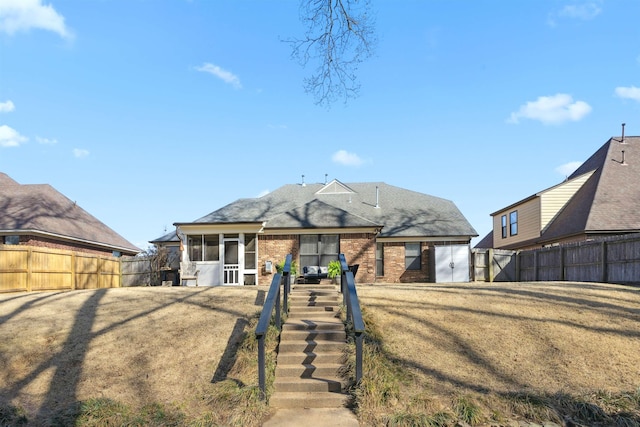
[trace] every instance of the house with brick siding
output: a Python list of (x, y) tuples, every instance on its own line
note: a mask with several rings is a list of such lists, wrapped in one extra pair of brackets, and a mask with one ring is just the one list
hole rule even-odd
[(452, 201), (382, 183), (345, 183), (335, 180), (323, 184), (295, 184), (285, 185), (259, 198), (240, 199), (191, 222), (176, 222), (176, 235), (182, 250), (182, 270), (197, 273), (198, 285), (268, 285), (277, 269), (273, 267), (291, 253), (300, 273), (304, 266), (325, 266), (344, 252), (349, 265), (358, 264), (357, 279), (360, 283), (391, 282), (469, 281), (469, 245), (476, 232)]
[(20, 184), (0, 171), (0, 244), (9, 245), (26, 245), (76, 251), (101, 255), (134, 255), (142, 251), (131, 243), (48, 184)]

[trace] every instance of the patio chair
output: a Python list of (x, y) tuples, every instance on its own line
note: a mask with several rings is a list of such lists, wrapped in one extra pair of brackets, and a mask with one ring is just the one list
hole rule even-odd
[(190, 280), (195, 280), (195, 286), (198, 286), (198, 277), (199, 271), (195, 262), (182, 262), (181, 265), (180, 274), (180, 278), (181, 286), (186, 286), (184, 282)]

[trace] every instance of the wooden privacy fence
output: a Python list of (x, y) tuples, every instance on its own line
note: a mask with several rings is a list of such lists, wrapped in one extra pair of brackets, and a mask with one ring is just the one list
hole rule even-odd
[(498, 281), (517, 281), (516, 261), (515, 263), (516, 251), (493, 249), (474, 249), (472, 252), (472, 260), (473, 280), (489, 282)]
[(121, 287), (120, 262), (118, 258), (98, 256), (92, 254), (28, 246), (0, 245), (0, 292), (88, 289)]
[(121, 269), (121, 287), (142, 286), (147, 286), (152, 283), (152, 259), (149, 257), (138, 257), (133, 256), (129, 257), (120, 257)]
[(473, 249), (473, 261), (474, 281), (579, 281), (640, 285), (640, 233), (597, 240), (568, 244), (523, 251), (502, 251), (490, 249)]

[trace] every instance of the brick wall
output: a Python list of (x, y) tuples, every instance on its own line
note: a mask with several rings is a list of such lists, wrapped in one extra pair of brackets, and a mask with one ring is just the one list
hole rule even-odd
[(406, 270), (405, 265), (405, 244), (402, 242), (394, 242), (392, 243), (384, 243), (383, 251), (384, 275), (376, 277), (376, 282), (387, 282), (391, 283), (406, 282), (429, 282), (429, 257), (430, 255), (429, 248), (426, 243), (421, 243), (421, 270)]
[(366, 233), (359, 233), (355, 234), (340, 234), (340, 250), (345, 256), (346, 260), (349, 265), (359, 264), (358, 270), (356, 276), (356, 283), (373, 283), (375, 280), (375, 265), (376, 267), (375, 256), (376, 242), (374, 234)]
[[(298, 235), (258, 235), (258, 267), (259, 283), (263, 285), (270, 285), (271, 279), (276, 272), (275, 265), (285, 260), (286, 255), (291, 253), (294, 261), (298, 262), (299, 244), (299, 239)], [(265, 266), (266, 261), (271, 261), (273, 264), (273, 273), (266, 273)]]
[[(376, 277), (376, 240), (374, 234), (366, 233), (340, 234), (340, 251), (344, 254), (349, 265), (359, 264), (356, 279), (357, 283), (387, 282), (391, 283), (412, 282), (430, 282), (430, 251), (427, 243), (421, 243), (422, 254), (420, 270), (405, 270), (405, 246), (403, 242), (384, 244), (384, 276)], [(258, 235), (258, 260), (259, 282), (264, 285), (270, 285), (272, 274), (265, 272), (265, 261), (272, 261), (275, 274), (275, 264), (284, 260), (286, 255), (290, 253), (293, 255), (293, 260), (298, 261), (299, 255), (299, 235)]]

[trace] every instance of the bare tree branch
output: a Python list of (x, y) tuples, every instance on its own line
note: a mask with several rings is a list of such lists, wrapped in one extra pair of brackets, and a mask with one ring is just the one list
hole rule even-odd
[(356, 74), (359, 64), (371, 56), (376, 43), (373, 17), (369, 0), (301, 0), (300, 13), (300, 20), (306, 24), (307, 30), (303, 38), (284, 40), (292, 46), (292, 56), (303, 66), (319, 61), (312, 75), (304, 80), (305, 91), (313, 95), (317, 104), (328, 106), (340, 97), (346, 101), (357, 96), (360, 88)]

